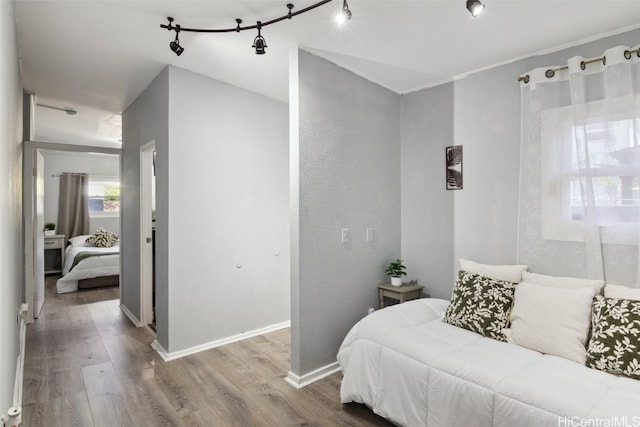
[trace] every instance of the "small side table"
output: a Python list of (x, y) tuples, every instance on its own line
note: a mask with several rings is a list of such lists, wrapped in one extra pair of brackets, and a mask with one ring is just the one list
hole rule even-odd
[(44, 236), (44, 243), (45, 274), (62, 273), (64, 268), (65, 260), (66, 236), (63, 234), (57, 234), (52, 236)]
[(404, 284), (401, 286), (393, 286), (390, 284), (382, 284), (378, 286), (379, 296), (380, 308), (384, 308), (384, 296), (396, 300), (400, 303), (407, 301), (421, 298), (424, 287), (425, 286)]

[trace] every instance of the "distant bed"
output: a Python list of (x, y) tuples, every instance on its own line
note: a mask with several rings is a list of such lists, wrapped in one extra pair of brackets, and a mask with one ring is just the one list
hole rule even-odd
[(65, 257), (65, 263), (63, 271), (63, 276), (58, 280), (56, 285), (58, 293), (65, 293), (77, 291), (80, 288), (88, 288), (100, 286), (117, 285), (119, 282), (119, 268), (120, 264), (119, 257), (119, 243), (107, 248), (93, 246), (85, 241), (90, 236), (86, 235), (84, 236), (79, 236), (69, 239), (70, 245), (66, 248)]

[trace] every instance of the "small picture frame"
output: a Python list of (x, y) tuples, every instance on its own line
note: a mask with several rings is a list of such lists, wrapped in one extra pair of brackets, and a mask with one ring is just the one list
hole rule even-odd
[(456, 146), (450, 146), (445, 148), (446, 172), (446, 190), (459, 190), (463, 189), (463, 145), (458, 145)]

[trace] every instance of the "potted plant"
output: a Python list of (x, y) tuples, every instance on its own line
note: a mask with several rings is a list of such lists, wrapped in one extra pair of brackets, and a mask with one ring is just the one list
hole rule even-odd
[(49, 222), (44, 225), (44, 232), (45, 236), (51, 236), (55, 235), (55, 223)]
[(390, 263), (386, 270), (386, 274), (391, 277), (391, 285), (396, 286), (402, 286), (402, 276), (406, 276), (406, 270), (405, 272), (406, 267), (401, 263), (404, 262), (400, 259), (396, 259), (396, 260)]

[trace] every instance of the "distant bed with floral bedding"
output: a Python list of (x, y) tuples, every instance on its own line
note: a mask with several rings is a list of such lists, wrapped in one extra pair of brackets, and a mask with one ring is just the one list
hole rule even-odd
[(83, 283), (88, 283), (88, 287), (93, 287), (96, 280), (104, 278), (108, 280), (97, 282), (104, 284), (117, 284), (120, 271), (120, 259), (119, 236), (115, 233), (99, 227), (94, 234), (77, 236), (69, 239), (69, 245), (66, 249), (65, 264), (62, 277), (56, 282), (57, 293), (64, 293), (76, 291), (81, 288)]

